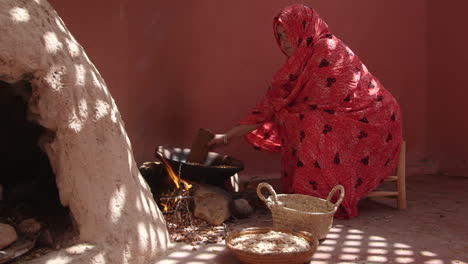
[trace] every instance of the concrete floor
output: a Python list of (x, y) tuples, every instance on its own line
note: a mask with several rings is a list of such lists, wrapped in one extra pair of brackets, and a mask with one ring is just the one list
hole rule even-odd
[[(319, 247), (310, 263), (317, 264), (358, 263), (362, 264), (387, 263), (467, 264), (468, 264), (468, 178), (443, 176), (413, 176), (407, 179), (408, 203), (408, 211), (399, 211), (395, 209), (396, 200), (388, 198), (377, 198), (363, 200), (360, 205), (359, 216), (351, 220), (335, 220), (334, 225), (327, 238)], [(193, 247), (189, 245), (179, 244), (165, 257), (154, 264), (194, 264), (215, 263), (224, 264), (239, 263), (232, 254), (228, 251), (223, 243)], [(228, 224), (230, 230), (246, 227), (271, 225), (270, 215), (259, 212), (255, 218), (235, 221)]]

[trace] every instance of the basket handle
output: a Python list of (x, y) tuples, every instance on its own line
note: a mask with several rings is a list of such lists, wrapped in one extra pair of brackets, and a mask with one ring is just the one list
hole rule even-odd
[(330, 201), (338, 189), (339, 191), (340, 189), (340, 195), (338, 200), (334, 205), (335, 209), (336, 208), (340, 205), (344, 198), (345, 191), (343, 186), (341, 185), (337, 185), (331, 190), (327, 198), (327, 202), (330, 203), (332, 202)]
[(275, 191), (272, 187), (272, 186), (267, 183), (259, 183), (257, 187), (257, 194), (260, 199), (268, 206), (268, 202), (264, 195), (263, 195), (261, 191), (263, 188), (267, 188), (270, 193), (272, 197), (272, 199), (275, 204), (275, 205), (279, 205), (277, 195)]

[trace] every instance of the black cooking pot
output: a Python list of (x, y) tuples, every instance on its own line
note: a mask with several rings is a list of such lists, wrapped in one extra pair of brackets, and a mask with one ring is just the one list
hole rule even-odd
[(205, 161), (204, 164), (192, 163), (186, 161), (191, 149), (183, 148), (170, 148), (159, 146), (157, 152), (169, 161), (176, 174), (180, 175), (181, 178), (200, 183), (212, 184), (223, 188), (225, 180), (244, 169), (244, 165), (242, 161), (229, 156), (213, 152), (209, 152)]

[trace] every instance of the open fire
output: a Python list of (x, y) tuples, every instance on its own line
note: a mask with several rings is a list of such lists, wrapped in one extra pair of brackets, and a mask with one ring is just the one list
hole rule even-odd
[(156, 157), (161, 161), (169, 176), (175, 186), (175, 189), (171, 191), (167, 194), (163, 194), (160, 198), (160, 203), (163, 207), (163, 212), (167, 213), (176, 211), (179, 207), (181, 201), (185, 199), (190, 198), (190, 191), (192, 188), (192, 184), (180, 178), (180, 175), (177, 175), (165, 157), (163, 157), (160, 153), (156, 152)]

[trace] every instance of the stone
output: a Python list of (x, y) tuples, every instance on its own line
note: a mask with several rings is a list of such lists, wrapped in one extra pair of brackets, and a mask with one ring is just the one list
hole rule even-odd
[(233, 215), (239, 218), (244, 218), (248, 217), (253, 214), (254, 210), (252, 206), (250, 204), (246, 199), (240, 198), (242, 199), (238, 199), (234, 200), (234, 206)]
[(232, 199), (231, 195), (222, 189), (218, 187), (210, 185), (199, 184), (194, 188), (196, 188), (193, 195), (195, 207), (194, 208), (194, 216), (198, 218), (202, 219), (213, 225), (221, 225), (226, 220), (230, 218), (231, 214), (230, 208), (232, 204)]
[(14, 242), (18, 239), (17, 232), (16, 234), (15, 228), (10, 225), (2, 223), (0, 223), (0, 249), (2, 249), (8, 246)]
[(26, 234), (31, 235), (37, 234), (41, 229), (42, 227), (40, 223), (38, 222), (33, 218), (28, 218), (30, 219), (23, 220), (18, 226), (19, 232)]
[[(84, 254), (66, 262), (91, 264), (104, 263), (125, 263), (140, 264), (149, 263), (166, 252), (171, 243), (164, 218), (152, 196), (150, 189), (140, 174), (134, 156), (131, 143), (119, 110), (107, 84), (85, 51), (68, 29), (64, 22), (47, 0), (9, 0), (0, 2), (0, 81), (13, 85), (23, 82), (28, 82), (28, 92), (23, 94), (28, 104), (28, 120), (42, 126), (44, 132), (37, 145), (46, 153), (53, 170), (61, 204), (69, 209), (78, 230), (76, 239), (95, 245), (96, 250), (95, 254)], [(63, 254), (69, 256), (64, 249)]]
[(52, 248), (54, 248), (54, 241), (50, 232), (49, 229), (45, 229), (47, 230), (42, 231), (37, 240), (37, 245), (40, 246)]

